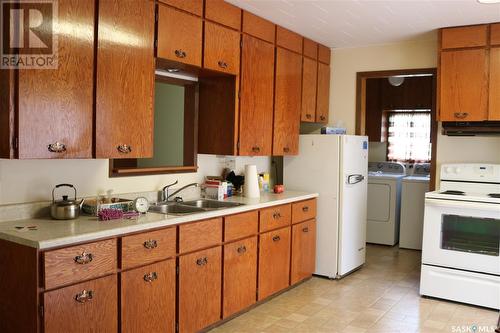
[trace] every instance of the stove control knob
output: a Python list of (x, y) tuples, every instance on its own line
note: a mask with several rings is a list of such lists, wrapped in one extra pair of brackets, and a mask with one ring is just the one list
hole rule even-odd
[(456, 169), (455, 167), (455, 173), (458, 174), (461, 172), (461, 169), (457, 167)]
[(448, 173), (452, 173), (453, 171), (452, 167), (446, 167), (445, 172)]

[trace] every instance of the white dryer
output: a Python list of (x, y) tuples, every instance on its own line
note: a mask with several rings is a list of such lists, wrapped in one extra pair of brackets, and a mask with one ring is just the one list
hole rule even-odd
[(401, 206), (400, 227), (399, 246), (402, 248), (422, 250), (422, 242), (425, 200), (425, 193), (429, 191), (430, 167), (429, 163), (414, 164), (412, 175), (402, 179)]
[(369, 243), (388, 245), (392, 246), (398, 243), (399, 239), (400, 208), (401, 194), (401, 179), (406, 176), (406, 169), (403, 164), (394, 162), (369, 162), (368, 186), (367, 225), (367, 232), (366, 241)]

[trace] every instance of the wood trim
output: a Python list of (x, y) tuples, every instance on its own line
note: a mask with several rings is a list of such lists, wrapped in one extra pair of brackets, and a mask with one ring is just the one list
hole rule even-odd
[(14, 158), (14, 150), (13, 141), (15, 129), (15, 100), (17, 80), (16, 81), (17, 72), (12, 69), (2, 69), (0, 72), (0, 90), (2, 94), (0, 97), (0, 158)]

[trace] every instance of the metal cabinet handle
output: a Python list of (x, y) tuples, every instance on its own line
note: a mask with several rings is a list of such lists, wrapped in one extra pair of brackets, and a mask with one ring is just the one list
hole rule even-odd
[(131, 146), (130, 146), (126, 144), (122, 144), (117, 146), (117, 150), (121, 153), (127, 154), (131, 152), (132, 150)]
[(196, 264), (199, 266), (203, 266), (207, 264), (208, 262), (208, 258), (206, 257), (202, 257), (204, 258), (200, 258), (196, 260)]
[(246, 250), (246, 246), (243, 245), (241, 246), (237, 249), (237, 251), (240, 255), (241, 254), (245, 253), (247, 249)]
[(463, 119), (467, 117), (469, 114), (466, 112), (455, 112), (454, 114), (455, 118)]
[(148, 274), (145, 274), (143, 278), (145, 282), (151, 282), (155, 280), (157, 280), (158, 276), (156, 272), (152, 272)]
[(92, 300), (93, 296), (93, 292), (92, 290), (88, 290), (88, 291), (84, 289), (84, 290), (76, 295), (75, 296), (75, 301), (79, 302), (80, 303), (84, 303), (88, 301)]
[(275, 242), (279, 241), (280, 240), (280, 236), (277, 235), (275, 236), (271, 239)]
[(303, 208), (302, 206), (302, 211), (304, 212), (308, 212), (309, 211), (309, 207), (308, 206), (304, 206)]
[(75, 262), (79, 264), (86, 264), (90, 263), (93, 259), (93, 257), (92, 253), (86, 253), (85, 251), (80, 255), (76, 256), (74, 259)]
[(48, 151), (50, 152), (57, 153), (61, 153), (66, 151), (66, 145), (62, 143), (58, 142), (54, 142), (56, 143), (49, 144), (48, 147)]
[(326, 120), (326, 117), (322, 115), (320, 117), (321, 122), (322, 121)]
[(146, 240), (143, 244), (143, 246), (147, 249), (153, 249), (157, 247), (158, 245), (157, 241), (155, 240), (149, 239), (151, 240)]
[(312, 115), (310, 114), (306, 114), (306, 119), (311, 119), (312, 117)]
[(252, 152), (253, 152), (257, 153), (260, 152), (260, 147), (256, 146), (252, 147)]
[(305, 233), (309, 232), (309, 228), (307, 227), (305, 227), (301, 230)]
[(218, 66), (223, 69), (226, 69), (228, 65), (227, 64), (225, 61), (221, 60), (219, 61), (218, 62)]
[(281, 216), (280, 212), (276, 212), (273, 214), (273, 218), (276, 219), (282, 218), (281, 217)]
[(286, 154), (287, 153), (290, 151), (289, 147), (284, 147), (283, 150)]
[(177, 49), (176, 51), (175, 49), (175, 55), (179, 58), (185, 58), (187, 54), (186, 53), (186, 52), (181, 49)]

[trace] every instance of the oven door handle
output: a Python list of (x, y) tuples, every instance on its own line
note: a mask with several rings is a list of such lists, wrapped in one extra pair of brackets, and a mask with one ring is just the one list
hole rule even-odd
[(438, 207), (444, 207), (461, 208), (477, 210), (492, 212), (496, 212), (498, 214), (496, 218), (500, 218), (500, 206), (499, 204), (480, 202), (472, 202), (456, 200), (448, 200), (427, 198), (426, 197), (425, 202), (426, 205), (430, 205)]

